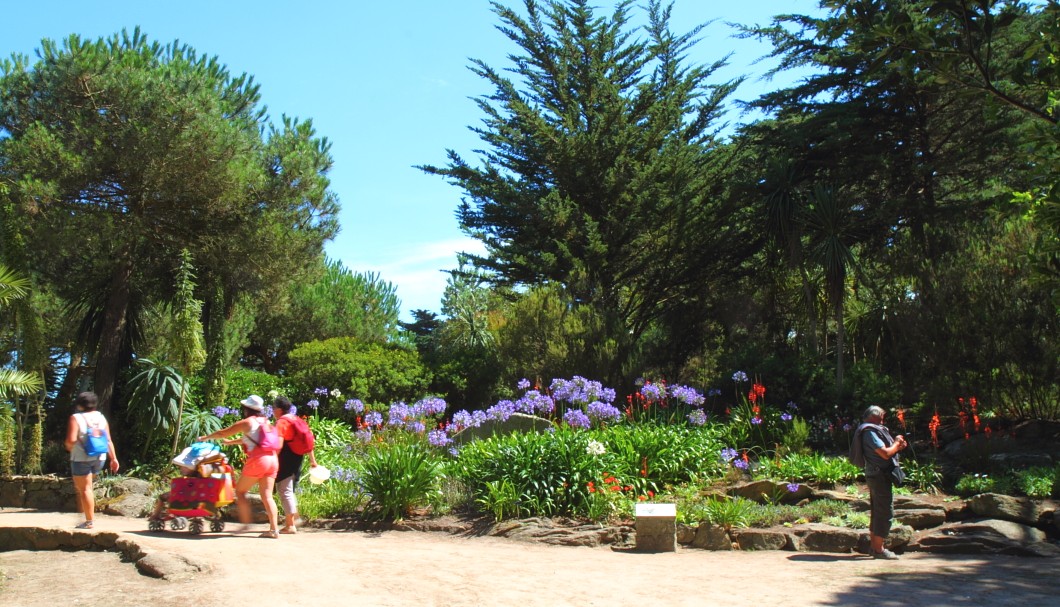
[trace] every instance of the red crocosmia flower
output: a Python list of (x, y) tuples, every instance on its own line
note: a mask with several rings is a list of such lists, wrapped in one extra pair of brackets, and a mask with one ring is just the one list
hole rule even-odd
[(649, 490), (647, 493), (649, 497), (654, 497), (654, 495), (655, 495), (653, 491)]
[(646, 497), (648, 496), (642, 495), (638, 497), (639, 502), (640, 501), (645, 501), (649, 498)]
[(616, 485), (612, 485), (610, 488), (611, 491), (621, 491), (621, 487)]
[(938, 429), (941, 423), (937, 410), (936, 410), (928, 425), (929, 431), (931, 435), (932, 439), (933, 446), (937, 448), (939, 447), (938, 436)]
[(744, 462), (748, 462), (749, 464), (749, 459), (748, 455), (746, 451), (744, 451), (741, 456)]
[(747, 398), (751, 403), (755, 403), (757, 400), (757, 395), (753, 390), (748, 393)]
[(992, 434), (992, 431), (991, 426), (987, 425), (984, 430), (984, 432), (989, 439)]
[(752, 390), (758, 397), (764, 397), (766, 390), (765, 386), (761, 384), (756, 383), (752, 385)]

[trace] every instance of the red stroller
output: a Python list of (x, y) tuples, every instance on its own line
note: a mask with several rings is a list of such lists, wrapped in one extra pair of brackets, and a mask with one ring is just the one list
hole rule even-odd
[(172, 530), (178, 531), (187, 528), (190, 534), (196, 535), (202, 533), (208, 520), (211, 532), (220, 532), (224, 530), (223, 508), (234, 501), (234, 489), (232, 479), (232, 468), (223, 454), (217, 453), (197, 461), (194, 468), (179, 464), (186, 475), (172, 479), (170, 491), (162, 497), (166, 503), (165, 511), (160, 515), (149, 520), (148, 527), (151, 532), (164, 531), (167, 521)]

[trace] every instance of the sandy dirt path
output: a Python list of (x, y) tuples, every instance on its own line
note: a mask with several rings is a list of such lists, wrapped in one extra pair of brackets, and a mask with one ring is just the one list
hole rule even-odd
[[(309, 530), (277, 540), (227, 533), (191, 536), (184, 532), (147, 533), (144, 520), (98, 516), (96, 530), (127, 532), (146, 548), (178, 553), (213, 563), (215, 569), (189, 580), (165, 581), (140, 576), (132, 564), (121, 562), (115, 553), (0, 551), (0, 605), (7, 607), (53, 607), (57, 604), (108, 607), (255, 604), (277, 606), (612, 606), (686, 606), (762, 607), (800, 605), (837, 605), (885, 607), (992, 606), (1033, 607), (1060, 606), (1060, 583), (1054, 559), (907, 554), (897, 561), (878, 561), (855, 555), (780, 552), (712, 552), (681, 548), (677, 553), (643, 554), (600, 548), (558, 547), (486, 537), (457, 537), (438, 533), (330, 531)], [(0, 526), (73, 528), (77, 515), (2, 510)]]

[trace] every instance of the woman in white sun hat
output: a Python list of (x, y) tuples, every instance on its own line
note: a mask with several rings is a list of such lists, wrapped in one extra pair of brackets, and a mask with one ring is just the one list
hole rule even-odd
[[(246, 496), (254, 485), (258, 485), (259, 492), (269, 523), (269, 530), (260, 535), (264, 538), (278, 538), (278, 515), (276, 505), (272, 498), (273, 489), (279, 466), (277, 453), (282, 446), (282, 439), (270, 424), (264, 408), (264, 400), (259, 395), (251, 395), (241, 401), (243, 418), (228, 427), (206, 435), (198, 437), (198, 441), (226, 438), (238, 434), (242, 435), (239, 439), (226, 441), (225, 444), (242, 443), (247, 453), (247, 457), (235, 487), (237, 511), (241, 522), (245, 525), (249, 523), (251, 518), (251, 508)], [(269, 442), (278, 439), (278, 444)]]

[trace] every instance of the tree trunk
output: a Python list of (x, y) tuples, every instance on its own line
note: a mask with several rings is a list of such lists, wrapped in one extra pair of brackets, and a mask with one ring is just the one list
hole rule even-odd
[(94, 377), (94, 390), (99, 400), (98, 409), (109, 417), (112, 410), (112, 400), (118, 375), (127, 323), (127, 316), (130, 299), (130, 284), (133, 268), (130, 254), (127, 250), (122, 252), (114, 271), (109, 286), (109, 293), (104, 313), (103, 325), (97, 353)]
[(844, 379), (844, 345), (845, 339), (844, 310), (844, 304), (843, 297), (839, 297), (835, 303), (835, 311), (837, 327), (836, 330), (836, 387), (837, 395), (842, 395)]

